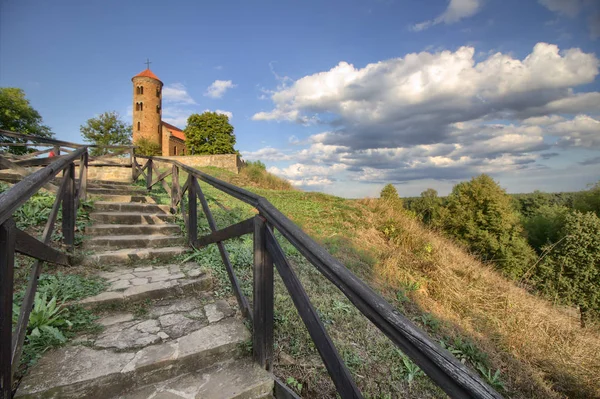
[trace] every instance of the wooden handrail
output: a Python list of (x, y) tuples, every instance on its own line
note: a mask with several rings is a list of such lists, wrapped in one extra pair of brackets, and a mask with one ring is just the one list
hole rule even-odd
[[(202, 193), (199, 185), (193, 189), (198, 179), (256, 208), (261, 216), (278, 231), (312, 264), (330, 281), (379, 329), (390, 338), (392, 342), (429, 376), (432, 380), (452, 398), (503, 398), (500, 394), (419, 328), (332, 256), (268, 201), (263, 197), (216, 178), (178, 161), (162, 157), (134, 156), (148, 160), (146, 166), (151, 177), (151, 166), (157, 169), (154, 161), (171, 164), (188, 173), (190, 208), (195, 205), (196, 192)], [(196, 232), (189, 229), (196, 229), (195, 210), (189, 214), (188, 234), (192, 243), (208, 239), (210, 235), (196, 240)], [(274, 258), (278, 270), (285, 261), (278, 252), (272, 240), (269, 244), (269, 252)], [(335, 384), (343, 398), (359, 397), (353, 389), (348, 391)], [(214, 235), (217, 230), (210, 221), (212, 217), (204, 198), (203, 207)], [(262, 353), (254, 358), (264, 367), (269, 367), (269, 363)], [(241, 293), (240, 287), (232, 282), (236, 280), (234, 275), (230, 277), (235, 294)], [(262, 304), (263, 300), (257, 301), (257, 294), (255, 290), (254, 303)], [(261, 329), (265, 327), (263, 322), (255, 320)], [(332, 372), (340, 372), (340, 368), (329, 370), (333, 379)], [(228, 257), (222, 256), (228, 270)], [(257, 234), (255, 231), (255, 257), (257, 249), (256, 244)], [(288, 282), (293, 281), (293, 277), (288, 276)], [(255, 277), (257, 272), (257, 267), (255, 263)], [(311, 335), (316, 332), (313, 327)], [(285, 274), (285, 264), (282, 270)], [(220, 249), (223, 243), (219, 242)], [(138, 164), (134, 159), (133, 164)]]

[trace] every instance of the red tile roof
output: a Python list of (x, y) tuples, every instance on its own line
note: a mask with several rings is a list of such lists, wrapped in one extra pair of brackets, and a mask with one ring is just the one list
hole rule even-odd
[(134, 76), (135, 77), (147, 77), (155, 79), (159, 81), (161, 80), (149, 69), (147, 69)]
[(175, 137), (181, 140), (185, 141), (185, 135), (183, 131), (175, 126), (170, 124), (163, 121), (162, 122), (163, 126)]

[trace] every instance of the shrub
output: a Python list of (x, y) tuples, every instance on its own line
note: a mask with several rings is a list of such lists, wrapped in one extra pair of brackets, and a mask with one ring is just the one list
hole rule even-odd
[(240, 171), (240, 174), (259, 187), (268, 189), (283, 190), (293, 190), (292, 186), (288, 181), (270, 173), (266, 169), (266, 165), (258, 160), (256, 161), (247, 161)]
[(588, 190), (576, 193), (573, 202), (573, 207), (578, 210), (582, 212), (594, 212), (600, 218), (600, 182), (598, 182)]
[(439, 220), (442, 206), (442, 201), (436, 190), (429, 188), (421, 193), (420, 197), (413, 200), (411, 206), (411, 210), (415, 212), (422, 221), (426, 224), (431, 224), (435, 221)]
[(600, 219), (593, 212), (583, 213), (575, 211), (565, 216), (564, 226), (560, 232), (561, 240), (541, 262), (536, 271), (535, 277), (539, 288), (547, 295), (554, 298), (559, 297), (561, 302), (579, 306), (581, 314), (581, 322), (583, 327), (588, 319), (599, 319), (600, 315)]
[(483, 174), (466, 182), (461, 182), (454, 187), (447, 200), (447, 212), (443, 215), (442, 226), (447, 232), (465, 244), (472, 251), (485, 260), (494, 262), (504, 273), (513, 278), (520, 277), (535, 258), (535, 254), (522, 235), (522, 230), (518, 214), (512, 209), (510, 196), (489, 176)]
[(528, 242), (538, 253), (542, 253), (544, 246), (555, 243), (560, 239), (560, 235), (564, 225), (566, 216), (570, 212), (567, 207), (555, 205), (551, 206), (545, 205), (537, 209), (537, 211), (523, 221), (523, 225), (527, 235)]
[(159, 143), (154, 142), (142, 137), (136, 141), (135, 146), (136, 146), (135, 151), (136, 154), (147, 156), (157, 156), (161, 155), (161, 149)]
[(387, 184), (381, 191), (380, 196), (381, 199), (388, 200), (398, 200), (399, 196), (397, 191), (395, 187), (391, 184)]

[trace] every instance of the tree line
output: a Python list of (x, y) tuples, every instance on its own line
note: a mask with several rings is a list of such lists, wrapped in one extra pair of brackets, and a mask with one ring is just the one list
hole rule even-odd
[(463, 245), (481, 260), (492, 264), (505, 275), (555, 302), (579, 307), (582, 325), (591, 320), (600, 321), (600, 181), (587, 190), (573, 193), (545, 193), (538, 191), (527, 194), (509, 195), (489, 176), (484, 174), (456, 185), (447, 197), (439, 197), (435, 189), (427, 189), (417, 198), (400, 199), (392, 185), (385, 186), (381, 198), (398, 197), (397, 201), (411, 214), (428, 226), (441, 231)]
[[(201, 114), (193, 114), (189, 116), (184, 132), (186, 137), (186, 149), (188, 154), (204, 155), (213, 154), (232, 154), (237, 152), (234, 148), (236, 141), (234, 130), (227, 115), (207, 111)], [(9, 131), (49, 138), (54, 137), (49, 126), (45, 125), (39, 112), (32, 107), (23, 90), (19, 88), (5, 87), (0, 89), (0, 128)], [(79, 127), (83, 141), (92, 145), (106, 146), (113, 145), (131, 145), (133, 129), (131, 124), (124, 121), (117, 111), (107, 111), (91, 118)], [(145, 155), (160, 155), (160, 144), (143, 139), (135, 143), (138, 154)], [(18, 154), (26, 152), (26, 147), (11, 146), (5, 150)], [(104, 155), (109, 151), (104, 148), (93, 148), (89, 150), (92, 155)], [(3, 137), (3, 142), (19, 143), (25, 140)]]

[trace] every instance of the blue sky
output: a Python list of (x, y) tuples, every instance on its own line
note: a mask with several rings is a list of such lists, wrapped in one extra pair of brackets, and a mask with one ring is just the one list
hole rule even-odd
[(145, 58), (150, 58), (152, 71), (164, 82), (163, 119), (184, 128), (188, 114), (210, 110), (228, 113), (235, 128), (238, 148), (246, 159), (262, 159), (272, 172), (287, 178), (302, 189), (322, 191), (346, 197), (377, 196), (384, 183), (393, 182), (402, 195), (416, 195), (429, 186), (445, 195), (455, 183), (482, 172), (489, 173), (511, 192), (578, 190), (600, 179), (600, 85), (599, 80), (600, 2), (596, 0), (447, 0), (277, 1), (58, 1), (0, 0), (0, 86), (21, 87), (59, 139), (81, 142), (79, 126), (96, 114), (115, 109), (128, 121), (131, 117), (131, 77), (143, 70)]

